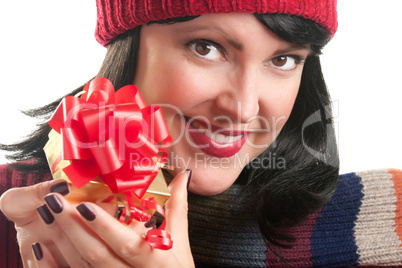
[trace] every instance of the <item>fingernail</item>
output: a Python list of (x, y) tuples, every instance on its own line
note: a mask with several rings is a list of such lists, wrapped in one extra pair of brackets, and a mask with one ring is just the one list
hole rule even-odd
[(46, 224), (50, 224), (54, 222), (54, 218), (52, 214), (48, 208), (46, 204), (43, 205), (37, 208), (37, 210), (39, 214)]
[(32, 245), (33, 251), (35, 256), (38, 261), (40, 261), (43, 257), (43, 253), (41, 247), (39, 243), (36, 243)]
[(156, 219), (153, 215), (150, 220), (144, 223), (144, 225), (146, 228), (150, 228), (156, 225)]
[(187, 191), (189, 189), (190, 181), (191, 181), (192, 169), (187, 169), (184, 171), (188, 172), (188, 178), (187, 187)]
[(48, 195), (44, 198), (46, 202), (52, 211), (57, 214), (62, 212), (63, 210), (63, 206), (61, 202), (57, 196), (53, 194), (49, 195)]
[(80, 204), (80, 205), (75, 208), (79, 211), (79, 212), (85, 219), (89, 221), (93, 221), (96, 217), (95, 213), (94, 212), (87, 204), (83, 203)]
[(67, 182), (63, 181), (51, 186), (50, 191), (53, 193), (58, 193), (64, 196), (65, 194), (66, 196), (69, 192), (69, 188)]

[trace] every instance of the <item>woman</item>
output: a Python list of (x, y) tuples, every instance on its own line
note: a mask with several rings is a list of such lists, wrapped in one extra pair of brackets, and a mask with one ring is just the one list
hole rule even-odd
[[(69, 191), (63, 182), (44, 182), (31, 187), (9, 190), (1, 199), (1, 211), (16, 224), (24, 264), (36, 263), (40, 267), (60, 265), (73, 267), (86, 265), (112, 267), (123, 266), (146, 267), (190, 267), (203, 260), (197, 256), (193, 258), (190, 246), (197, 243), (199, 232), (191, 226), (192, 214), (199, 208), (190, 206), (189, 229), (187, 223), (187, 189), (196, 195), (213, 195), (226, 191), (234, 183), (244, 185), (237, 195), (239, 203), (233, 203), (236, 212), (247, 211), (257, 222), (262, 235), (269, 245), (288, 246), (292, 239), (282, 232), (282, 227), (293, 226), (324, 204), (334, 191), (338, 174), (338, 159), (331, 118), (330, 101), (322, 75), (319, 60), (320, 50), (336, 31), (335, 1), (326, 1), (317, 7), (314, 1), (288, 1), (275, 3), (271, 1), (220, 2), (200, 1), (173, 5), (169, 2), (130, 1), (117, 4), (112, 1), (97, 1), (98, 17), (97, 40), (109, 49), (98, 76), (108, 78), (117, 89), (128, 84), (136, 85), (147, 103), (161, 105), (174, 144), (168, 149), (170, 163), (176, 167), (170, 174), (175, 177), (170, 185), (172, 197), (166, 205), (167, 223), (175, 245), (168, 251), (152, 250), (142, 237), (150, 223), (134, 223), (124, 227), (98, 206), (90, 203), (81, 203), (76, 209), (61, 196)], [(42, 150), (50, 130), (45, 122), (28, 141), (2, 148), (14, 152), (14, 160), (34, 159), (34, 163), (15, 164), (16, 169), (33, 173), (49, 173), (48, 166)], [(50, 115), (59, 104), (59, 100), (47, 106), (32, 112), (37, 115)], [(68, 95), (83, 91), (81, 87)], [(37, 233), (45, 228), (47, 233)]]

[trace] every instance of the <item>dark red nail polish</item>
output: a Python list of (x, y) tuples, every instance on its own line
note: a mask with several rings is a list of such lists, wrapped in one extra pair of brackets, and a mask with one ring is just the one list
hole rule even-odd
[(150, 228), (156, 225), (156, 219), (153, 215), (150, 220), (144, 223), (144, 225), (146, 228)]
[(43, 253), (41, 247), (39, 243), (36, 243), (32, 245), (33, 251), (35, 256), (38, 261), (40, 261), (43, 257)]
[(188, 191), (190, 183), (192, 174), (192, 169), (186, 169), (186, 172), (188, 172), (188, 176), (187, 189)]
[(50, 224), (54, 222), (54, 218), (52, 214), (46, 204), (43, 205), (37, 208), (37, 210), (39, 214), (46, 224)]
[(93, 221), (96, 217), (95, 213), (94, 212), (87, 204), (83, 203), (80, 204), (80, 205), (75, 208), (79, 211), (79, 212), (85, 219), (89, 221)]
[(58, 193), (64, 196), (65, 194), (66, 196), (69, 192), (69, 188), (67, 182), (63, 181), (51, 186), (50, 191), (53, 193)]
[(53, 212), (57, 214), (62, 212), (63, 210), (63, 206), (61, 202), (57, 196), (53, 194), (49, 195), (44, 198), (49, 207)]

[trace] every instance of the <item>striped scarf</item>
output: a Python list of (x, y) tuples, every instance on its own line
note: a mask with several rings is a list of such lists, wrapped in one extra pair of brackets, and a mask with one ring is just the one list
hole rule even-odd
[(345, 174), (340, 176), (337, 189), (331, 200), (318, 212), (310, 215), (300, 226), (288, 230), (297, 239), (292, 249), (275, 248), (286, 261), (282, 260), (269, 249), (259, 231), (257, 223), (249, 213), (235, 213), (241, 204), (234, 202), (241, 189), (240, 185), (235, 185), (221, 194), (207, 197), (190, 194), (189, 199), (189, 225), (190, 239), (193, 255), (197, 263), (204, 264), (208, 267), (218, 266), (223, 267), (330, 267), (361, 266), (402, 266), (402, 219), (401, 215), (402, 197), (402, 170), (388, 169)]

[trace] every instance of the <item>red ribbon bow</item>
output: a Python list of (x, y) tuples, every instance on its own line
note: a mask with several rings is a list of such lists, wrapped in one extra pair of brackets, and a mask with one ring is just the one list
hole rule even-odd
[[(62, 159), (72, 161), (63, 171), (75, 186), (79, 189), (98, 176), (115, 193), (134, 194), (141, 199), (164, 163), (167, 155), (165, 151), (171, 143), (171, 138), (168, 132), (160, 107), (156, 105), (147, 106), (134, 84), (126, 86), (116, 92), (111, 82), (104, 78), (96, 78), (84, 87), (84, 92), (80, 98), (71, 96), (64, 98), (50, 120), (49, 125), (62, 136)], [(166, 245), (160, 245), (149, 242), (153, 247), (165, 249), (171, 247), (171, 240), (165, 235), (170, 242)], [(160, 212), (161, 208), (156, 204), (153, 208)], [(166, 231), (160, 230), (157, 236)], [(134, 204), (129, 204), (131, 209)]]
[(146, 106), (145, 102), (134, 85), (129, 85), (122, 88), (115, 93), (114, 88), (110, 81), (104, 78), (96, 78), (84, 87), (84, 92), (80, 98), (71, 96), (64, 98), (49, 122), (50, 126), (62, 136), (62, 159), (71, 161), (70, 165), (62, 169), (76, 187), (80, 188), (98, 176), (107, 184), (114, 193), (124, 192), (129, 190), (134, 192), (138, 198), (142, 197), (160, 169), (160, 164), (165, 162), (166, 156), (166, 150), (171, 141), (161, 110), (157, 105)]

